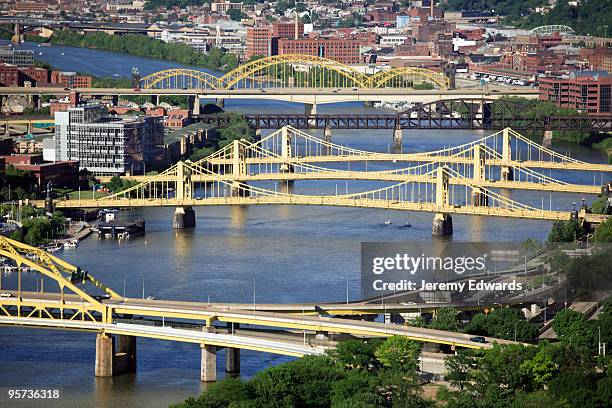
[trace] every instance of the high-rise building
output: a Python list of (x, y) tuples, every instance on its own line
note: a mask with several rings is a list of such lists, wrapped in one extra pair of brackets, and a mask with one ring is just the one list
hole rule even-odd
[(561, 78), (540, 78), (539, 99), (545, 101), (553, 101), (557, 106), (565, 108), (572, 108), (593, 115), (610, 115), (612, 111), (612, 78), (607, 71), (584, 71), (572, 73), (569, 77)]
[(0, 48), (0, 61), (9, 64), (15, 65), (19, 68), (23, 68), (34, 65), (34, 55), (32, 50), (26, 50), (10, 48)]
[(271, 51), (272, 29), (270, 26), (262, 26), (258, 27), (247, 27), (246, 47), (247, 45), (245, 57), (250, 58), (256, 55), (268, 56), (272, 55)]
[(99, 103), (68, 108), (65, 112), (55, 112), (55, 127), (54, 144), (56, 161), (79, 161), (79, 169), (86, 169), (97, 175), (118, 175), (128, 173), (142, 173), (144, 169), (144, 162), (150, 159), (155, 146), (161, 143), (163, 136), (163, 128), (158, 118), (152, 117), (125, 117), (121, 118), (106, 116), (104, 108)]

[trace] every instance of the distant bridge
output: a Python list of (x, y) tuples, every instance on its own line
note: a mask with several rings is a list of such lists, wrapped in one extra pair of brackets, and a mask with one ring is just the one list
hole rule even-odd
[(379, 88), (411, 88), (418, 84), (426, 83), (441, 89), (448, 89), (450, 85), (449, 79), (441, 73), (422, 68), (402, 67), (383, 69), (371, 75), (365, 74), (348, 65), (326, 58), (301, 54), (284, 54), (262, 58), (243, 64), (219, 77), (207, 72), (192, 69), (174, 68), (150, 74), (141, 79), (140, 84), (144, 89), (173, 89), (230, 90), (236, 88), (255, 88), (259, 89), (276, 88), (346, 88), (374, 89)]
[[(299, 129), (463, 129), (502, 129), (508, 127), (516, 130), (537, 131), (553, 130), (558, 131), (572, 131), (601, 132), (612, 131), (612, 117), (603, 117), (583, 115), (569, 116), (547, 116), (535, 117), (526, 106), (507, 99), (473, 98), (439, 100), (427, 103), (417, 103), (411, 108), (396, 114), (288, 114), (284, 113), (260, 114), (242, 114), (256, 129), (278, 129), (284, 126), (289, 126)], [(223, 115), (210, 115), (202, 114), (197, 117), (199, 121), (215, 123), (221, 125), (230, 118)]]

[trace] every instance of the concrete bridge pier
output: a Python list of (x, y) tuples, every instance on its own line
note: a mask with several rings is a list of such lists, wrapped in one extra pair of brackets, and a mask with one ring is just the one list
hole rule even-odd
[(488, 206), (488, 196), (482, 192), (483, 191), (479, 188), (474, 188), (471, 193), (471, 201), (473, 206)]
[[(226, 347), (226, 353), (225, 372), (229, 374), (236, 375), (240, 374), (240, 349), (236, 348)], [(239, 323), (227, 323), (228, 328), (230, 334), (234, 334), (234, 330), (239, 329)]]
[[(213, 382), (217, 380), (216, 373), (216, 357), (217, 347), (213, 345), (208, 345), (203, 343), (201, 346), (201, 370), (200, 374), (202, 382)], [(211, 326), (206, 326), (202, 328), (202, 332), (209, 333), (215, 333), (215, 328)]]
[(513, 181), (514, 179), (513, 170), (511, 167), (502, 165), (501, 168), (501, 179), (504, 181)]
[(542, 144), (545, 147), (549, 147), (552, 145), (553, 135), (553, 131), (551, 130), (545, 130), (544, 132)]
[(221, 108), (224, 108), (225, 107), (224, 100), (223, 98), (217, 98), (216, 101), (216, 105)]
[(19, 44), (24, 38), (23, 34), (22, 33), (21, 24), (17, 23), (14, 26), (14, 34), (11, 39), (12, 44)]
[(151, 95), (150, 101), (153, 105), (158, 106), (160, 102), (160, 98), (159, 95)]
[(401, 150), (402, 145), (403, 141), (403, 132), (400, 126), (399, 125), (394, 129), (393, 136), (393, 143), (395, 148)]
[(256, 142), (261, 140), (262, 138), (262, 132), (260, 128), (258, 128), (255, 130), (255, 134), (254, 138)]
[(324, 129), (324, 141), (330, 143), (331, 143), (332, 139), (332, 130), (330, 126), (328, 124)]
[(96, 337), (96, 349), (95, 372), (95, 377), (110, 377), (128, 373), (132, 373), (136, 372), (136, 337), (132, 336), (118, 335), (116, 337), (103, 333), (98, 333)]
[[(235, 182), (232, 182), (231, 190), (230, 192), (232, 197), (247, 197), (250, 195), (249, 190), (245, 190), (238, 181), (233, 181)], [(242, 183), (243, 185), (247, 183)]]
[(441, 236), (452, 235), (453, 231), (452, 218), (449, 214), (436, 213), (433, 220), (432, 233), (433, 236)]
[(175, 212), (173, 216), (173, 229), (184, 229), (195, 228), (196, 224), (195, 216), (195, 212), (191, 206), (182, 206), (180, 207), (176, 207)]
[(316, 103), (311, 104), (309, 103), (305, 103), (304, 105), (305, 111), (305, 115), (308, 116), (316, 115), (317, 113), (317, 107)]
[(188, 107), (189, 111), (191, 111), (192, 115), (199, 115), (200, 113), (200, 100), (199, 96), (195, 95), (191, 95), (189, 96), (188, 97)]

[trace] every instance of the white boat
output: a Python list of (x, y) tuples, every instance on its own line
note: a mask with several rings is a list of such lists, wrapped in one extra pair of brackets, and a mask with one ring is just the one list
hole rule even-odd
[(389, 219), (385, 221), (384, 223), (385, 225), (389, 225), (393, 222)]
[(61, 52), (63, 53), (59, 54), (63, 56), (64, 54), (64, 52)]
[(66, 248), (76, 248), (78, 244), (78, 241), (76, 240), (65, 241), (64, 246)]

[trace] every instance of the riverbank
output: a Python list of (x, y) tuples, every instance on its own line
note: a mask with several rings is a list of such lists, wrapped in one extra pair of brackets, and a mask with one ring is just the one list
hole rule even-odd
[(160, 40), (141, 35), (130, 34), (122, 36), (112, 35), (101, 33), (80, 34), (66, 30), (57, 30), (49, 39), (37, 36), (27, 36), (28, 41), (40, 43), (47, 42), (53, 44), (101, 50), (174, 62), (187, 65), (209, 69), (226, 71), (236, 68), (239, 64), (238, 58), (233, 54), (214, 47), (206, 54), (201, 52), (186, 44), (166, 43)]

